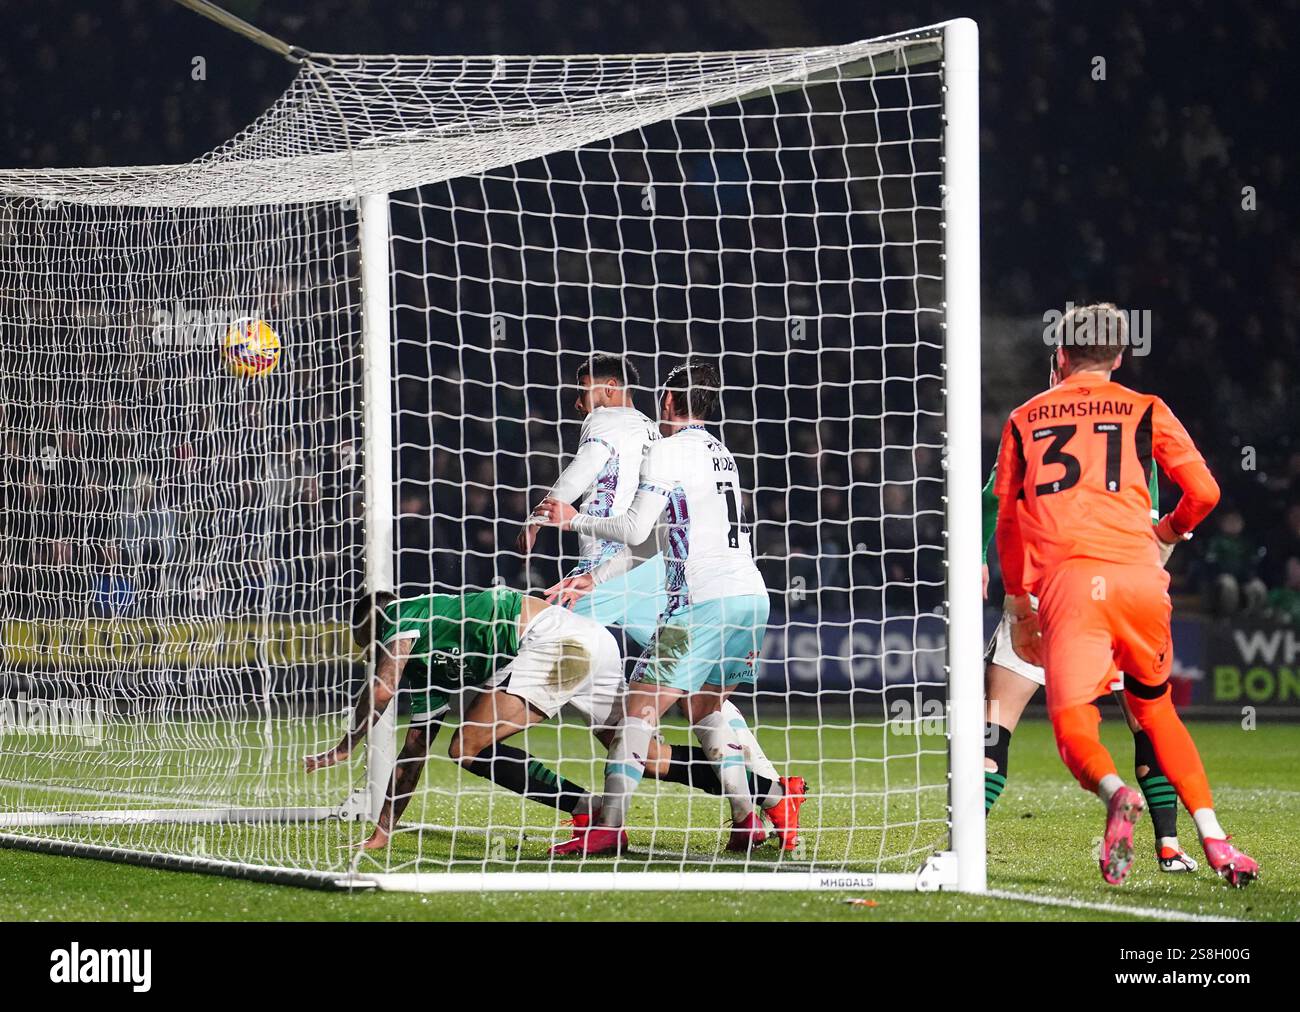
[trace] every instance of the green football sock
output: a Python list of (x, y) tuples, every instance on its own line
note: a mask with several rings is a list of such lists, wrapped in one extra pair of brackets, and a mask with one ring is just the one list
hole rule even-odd
[[(986, 767), (984, 777), (986, 815), (1004, 791), (1007, 781), (1008, 760), (1009, 746), (1012, 732), (999, 725), (986, 724), (985, 735), (985, 749)], [(988, 769), (986, 764), (990, 761), (995, 764), (995, 769)]]
[(1158, 845), (1160, 839), (1177, 837), (1178, 796), (1175, 789), (1165, 776), (1157, 760), (1154, 749), (1146, 731), (1134, 732), (1135, 756), (1135, 773), (1145, 766), (1147, 773), (1137, 777), (1139, 787), (1145, 799)]
[(565, 779), (521, 749), (500, 743), (488, 746), (463, 766), (470, 772), (532, 801), (572, 814), (579, 803), (588, 797), (589, 791)]

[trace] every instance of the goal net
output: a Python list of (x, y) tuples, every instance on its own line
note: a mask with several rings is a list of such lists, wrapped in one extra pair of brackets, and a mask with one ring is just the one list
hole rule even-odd
[[(982, 888), (977, 189), (974, 24), (963, 21), (842, 47), (657, 56), (441, 57), (306, 55), (288, 92), (240, 136), (190, 165), (88, 170), (0, 171), (0, 379), (5, 481), (0, 586), (5, 602), (0, 681), (0, 842), (8, 845), (318, 883), (393, 888)], [(636, 405), (653, 418), (660, 382), (691, 354), (709, 358), (723, 378), (717, 431), (736, 457), (752, 543), (773, 607), (754, 688), (733, 698), (772, 769), (808, 781), (799, 847), (726, 854), (725, 803), (713, 793), (647, 778), (628, 813), (632, 850), (618, 859), (566, 862), (547, 853), (567, 833), (559, 812), (496, 787), (448, 758), (445, 728), (390, 842), (363, 851), (409, 707), (405, 691), (350, 761), (309, 774), (303, 759), (337, 743), (371, 671), (346, 627), (353, 600), (367, 588), (410, 596), (503, 586), (541, 594), (575, 564), (576, 538), (547, 531), (527, 557), (514, 548), (519, 525), (576, 450), (575, 370), (599, 352), (623, 354), (641, 373)], [(600, 792), (606, 749), (565, 712), (515, 739), (548, 770)], [(661, 733), (675, 747), (692, 742), (686, 721), (669, 714)], [(274, 342), (240, 355), (240, 337), (268, 332)]]

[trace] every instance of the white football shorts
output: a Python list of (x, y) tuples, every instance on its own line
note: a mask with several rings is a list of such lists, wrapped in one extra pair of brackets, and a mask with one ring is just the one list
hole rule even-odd
[[(1016, 653), (1012, 644), (1011, 623), (1003, 613), (986, 649), (985, 662), (996, 664), (1017, 674), (1040, 686), (1045, 686), (1045, 676), (1044, 669), (1025, 660)], [(1110, 685), (1111, 691), (1121, 691), (1123, 687), (1122, 677)]]
[(609, 630), (593, 621), (556, 606), (551, 606), (537, 614), (525, 629), (516, 657), (498, 670), (488, 685), (505, 689), (508, 693), (524, 700), (548, 717), (553, 717), (567, 704), (572, 706), (589, 726), (596, 728), (616, 727), (621, 716), (620, 709), (625, 687), (623, 659), (616, 640)]

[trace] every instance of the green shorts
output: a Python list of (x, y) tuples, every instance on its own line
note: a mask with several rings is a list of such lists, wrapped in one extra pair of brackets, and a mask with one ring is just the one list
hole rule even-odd
[(436, 721), (447, 714), (450, 709), (449, 697), (426, 685), (398, 691), (409, 692), (408, 696), (410, 717), (410, 724), (418, 726)]

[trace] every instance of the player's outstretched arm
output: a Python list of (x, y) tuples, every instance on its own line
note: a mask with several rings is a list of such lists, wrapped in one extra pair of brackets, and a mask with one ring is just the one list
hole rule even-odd
[(667, 496), (643, 484), (625, 512), (612, 517), (596, 517), (579, 514), (569, 505), (553, 499), (544, 500), (537, 510), (544, 524), (624, 544), (627, 548), (588, 573), (565, 579), (547, 590), (547, 599), (557, 603), (575, 600), (591, 590), (596, 585), (622, 574), (656, 554), (658, 547), (655, 528), (667, 502)]
[(408, 729), (403, 747), (397, 757), (395, 771), (373, 832), (364, 845), (364, 849), (372, 850), (387, 846), (394, 828), (409, 804), (427, 762), (429, 751), (443, 724), (435, 720), (422, 725), (412, 725)]
[[(583, 437), (576, 455), (564, 469), (543, 501), (551, 500), (571, 504), (593, 484), (614, 449), (604, 440), (591, 437), (585, 425)], [(516, 548), (523, 554), (528, 554), (532, 548), (542, 523), (538, 515), (539, 506), (534, 508), (516, 540)]]
[(642, 485), (626, 511), (611, 517), (597, 517), (580, 514), (566, 503), (549, 497), (537, 507), (536, 514), (544, 525), (566, 529), (631, 546), (639, 546), (646, 542), (654, 531), (657, 521), (667, 502), (667, 495)]
[(377, 644), (378, 656), (374, 676), (361, 690), (354, 705), (354, 717), (347, 732), (336, 746), (322, 753), (307, 757), (304, 762), (308, 772), (332, 766), (349, 758), (355, 748), (365, 737), (369, 730), (384, 712), (398, 690), (401, 672), (415, 640), (411, 637), (395, 640), (388, 644)]

